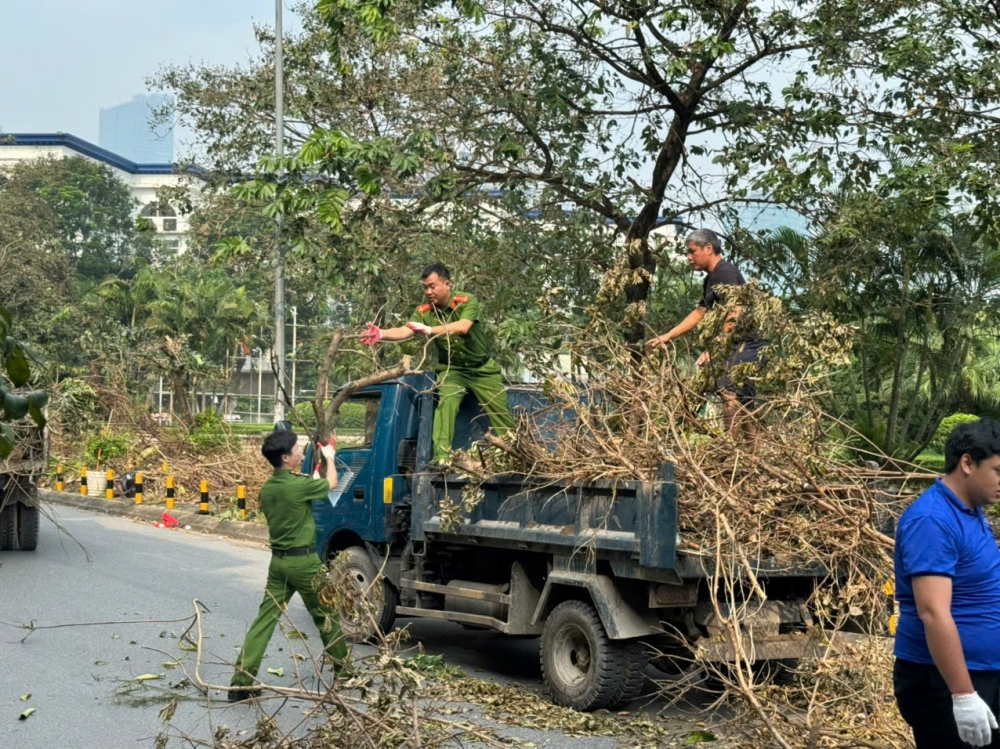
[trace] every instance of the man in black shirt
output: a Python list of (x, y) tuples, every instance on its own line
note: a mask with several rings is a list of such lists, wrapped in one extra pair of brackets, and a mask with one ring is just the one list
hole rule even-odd
[[(693, 311), (668, 332), (646, 342), (646, 350), (652, 350), (662, 346), (695, 328), (702, 320), (707, 312), (718, 303), (726, 303), (720, 286), (740, 286), (747, 283), (738, 268), (731, 262), (721, 257), (721, 240), (715, 232), (707, 229), (698, 229), (690, 234), (686, 241), (689, 261), (694, 270), (706, 272), (702, 299)], [(755, 391), (753, 383), (748, 382), (737, 388), (728, 374), (736, 364), (757, 362), (760, 349), (765, 343), (756, 333), (750, 333), (739, 345), (727, 360), (726, 373), (718, 382), (722, 391), (724, 415), (727, 427), (730, 431), (737, 424), (736, 415), (753, 406)], [(738, 307), (732, 314), (725, 327), (728, 335), (739, 312)], [(704, 366), (709, 361), (709, 354), (706, 350), (698, 357), (697, 366)]]

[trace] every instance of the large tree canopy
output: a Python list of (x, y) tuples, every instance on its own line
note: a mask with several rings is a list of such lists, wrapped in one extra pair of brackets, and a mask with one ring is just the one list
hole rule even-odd
[[(780, 203), (808, 214), (815, 237), (793, 239), (791, 248), (733, 231), (727, 249), (801, 310), (823, 308), (858, 326), (863, 345), (840, 411), (888, 449), (916, 450), (955, 402), (992, 388), (969, 367), (980, 338), (996, 328), (990, 250), (996, 243), (993, 179), (997, 164), (997, 8), (940, 0), (861, 3), (631, 2), (520, 0), (497, 2), (321, 0), (301, 7), (303, 31), (286, 39), (286, 137), (292, 156), (273, 159), (273, 35), (258, 28), (261, 54), (236, 68), (167, 67), (154, 83), (174, 90), (180, 115), (194, 126), (214, 167), (247, 177), (235, 194), (261, 218), (283, 216), (296, 285), (336, 299), (333, 316), (354, 321), (406, 313), (420, 264), (438, 258), (455, 265), (462, 285), (489, 286), (487, 300), (504, 356), (559, 348), (549, 320), (582, 322), (595, 315), (612, 321), (634, 342), (694, 301), (685, 272), (651, 237), (666, 220), (680, 229), (708, 220), (728, 230), (747, 202)], [(216, 259), (265, 268), (275, 249), (264, 234), (234, 230), (217, 235)], [(964, 314), (963, 302), (981, 307), (980, 314)]]

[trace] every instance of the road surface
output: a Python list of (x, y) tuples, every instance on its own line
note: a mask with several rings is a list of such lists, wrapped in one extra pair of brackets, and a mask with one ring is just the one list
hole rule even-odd
[[(227, 685), (242, 637), (259, 606), (269, 555), (267, 551), (222, 538), (156, 528), (128, 519), (97, 515), (70, 508), (46, 508), (71, 535), (59, 533), (53, 523), (44, 519), (37, 552), (0, 552), (0, 748), (17, 749), (151, 747), (163, 725), (157, 716), (165, 701), (122, 699), (140, 674), (164, 674), (152, 684), (169, 688), (184, 677), (180, 669), (164, 667), (164, 662), (183, 660), (190, 667), (194, 654), (180, 649), (178, 638), (187, 625), (176, 620), (191, 616), (196, 597), (209, 609), (203, 620), (205, 653), (201, 674), (206, 683)], [(492, 632), (469, 632), (452, 623), (421, 620), (402, 620), (427, 651), (479, 678), (541, 687), (537, 639), (509, 639)], [(209, 710), (203, 702), (182, 701), (171, 723), (174, 731), (207, 741), (221, 723), (236, 733), (252, 728), (258, 716), (255, 707), (215, 701)], [(274, 682), (293, 686), (292, 674), (303, 667), (291, 653), (317, 649), (319, 642), (310, 619), (296, 596), (288, 612), (295, 627), (314, 636), (307, 640), (289, 639), (276, 631), (262, 669), (284, 668), (285, 677)], [(619, 742), (613, 737), (567, 738), (560, 733), (502, 726), (500, 733), (552, 749), (613, 749)], [(301, 717), (302, 706), (290, 702), (282, 711), (282, 721), (292, 725)], [(36, 711), (24, 721), (17, 718), (28, 707)], [(33, 631), (16, 628), (29, 623), (39, 628)], [(195, 697), (196, 691), (182, 688), (181, 693)]]

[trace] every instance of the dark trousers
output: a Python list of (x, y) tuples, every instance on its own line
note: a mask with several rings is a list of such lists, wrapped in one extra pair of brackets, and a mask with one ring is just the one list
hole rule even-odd
[[(917, 749), (967, 749), (970, 745), (960, 740), (953, 714), (951, 692), (936, 666), (919, 664), (896, 658), (893, 676), (894, 692), (899, 710), (906, 723), (912, 728)], [(1000, 712), (1000, 671), (969, 671), (974, 689), (996, 715)], [(1000, 733), (993, 731), (990, 749), (1000, 749)]]

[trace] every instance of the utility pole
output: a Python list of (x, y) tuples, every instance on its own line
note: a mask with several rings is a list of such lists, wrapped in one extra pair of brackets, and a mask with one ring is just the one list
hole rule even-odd
[[(285, 383), (285, 263), (284, 248), (281, 236), (283, 215), (279, 213), (277, 219), (274, 311), (276, 368), (273, 411), (274, 422), (285, 420), (285, 407), (282, 398), (282, 387)], [(284, 154), (283, 131), (283, 51), (282, 0), (275, 0), (275, 145), (276, 155), (280, 160)], [(278, 180), (283, 176), (283, 169), (279, 169)]]
[(291, 402), (294, 408), (296, 402), (295, 397), (297, 353), (297, 306), (292, 306), (292, 355), (293, 359), (291, 367), (291, 387), (289, 393)]

